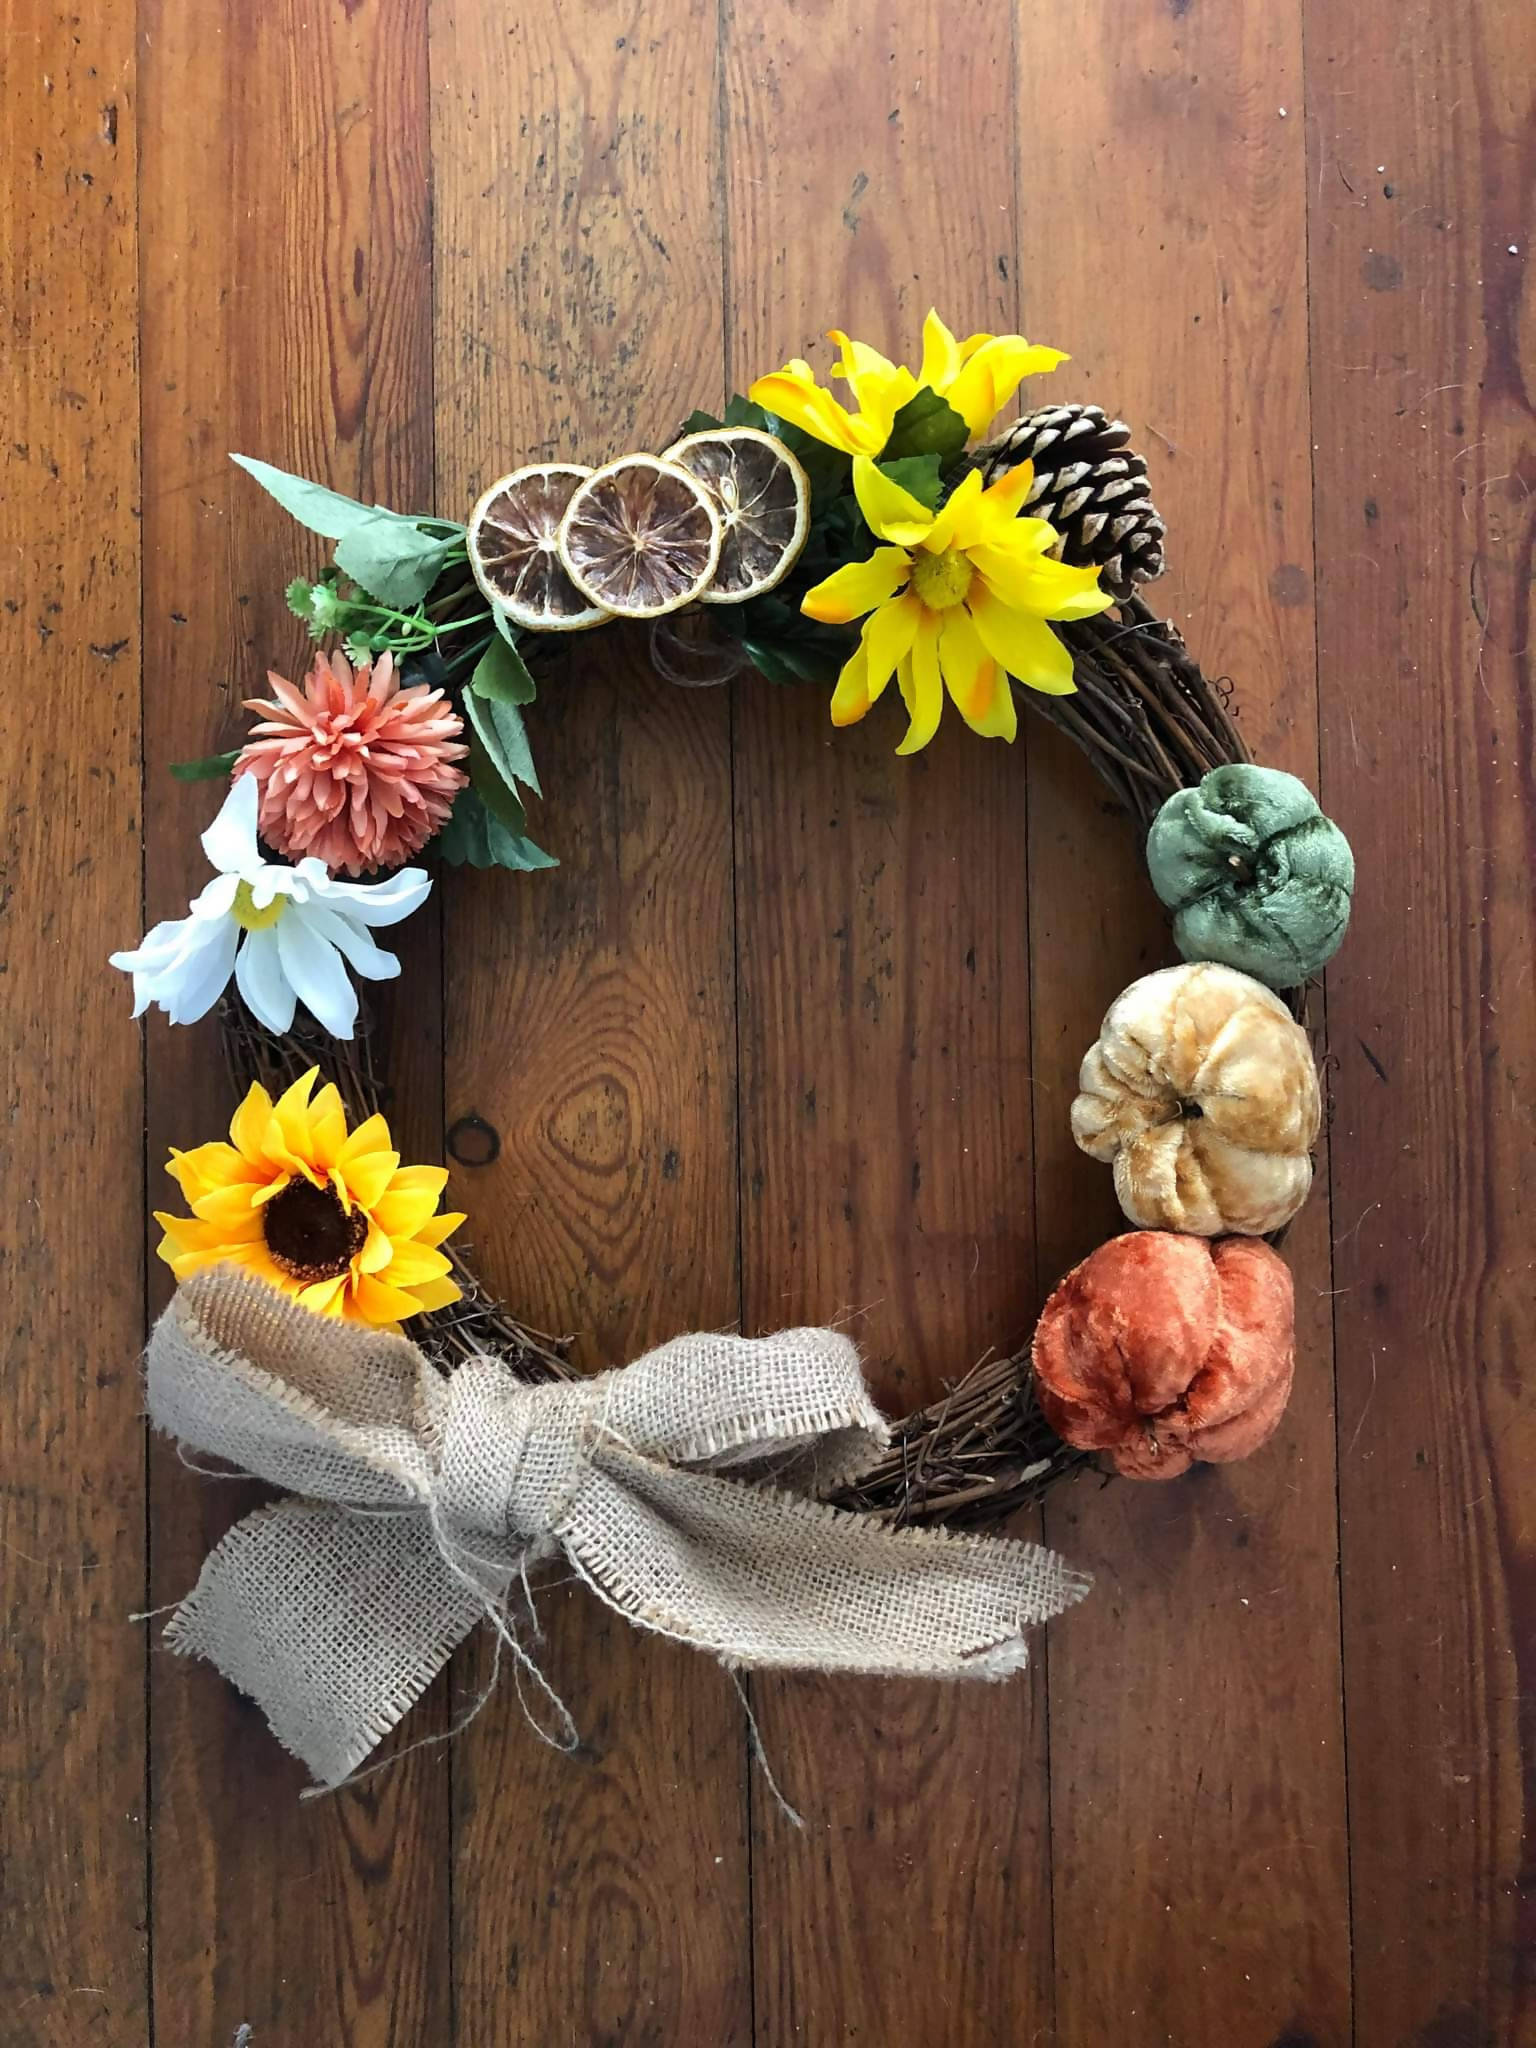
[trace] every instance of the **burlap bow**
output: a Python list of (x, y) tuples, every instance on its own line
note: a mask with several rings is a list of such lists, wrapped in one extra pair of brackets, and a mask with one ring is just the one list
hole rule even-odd
[(619, 1370), (571, 1383), (522, 1384), (494, 1358), (476, 1358), (445, 1377), (406, 1339), (320, 1318), (237, 1270), (225, 1268), (189, 1280), (157, 1325), (148, 1348), (148, 1410), (156, 1426), (296, 1495), (249, 1515), (214, 1549), (166, 1632), (175, 1650), (205, 1657), (261, 1707), (277, 1737), (327, 1786), (344, 1779), (403, 1716), (478, 1619), (497, 1614), (515, 1573), (558, 1550), (599, 1595), (636, 1624), (707, 1648), (728, 1664), (943, 1676), (1000, 1677), (1025, 1663), (1023, 1632), (1081, 1597), (1087, 1582), (1036, 1544), (896, 1530), (804, 1497), (845, 1482), (888, 1441), (850, 1341), (825, 1329), (794, 1330), (756, 1341), (712, 1334), (680, 1337)]

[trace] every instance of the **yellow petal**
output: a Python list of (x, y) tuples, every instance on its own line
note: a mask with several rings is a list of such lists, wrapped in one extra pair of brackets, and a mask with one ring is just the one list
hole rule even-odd
[(358, 1270), (363, 1273), (382, 1274), (389, 1265), (394, 1255), (395, 1247), (389, 1235), (375, 1222), (371, 1222), (363, 1247), (357, 1256)]
[(938, 619), (925, 611), (910, 655), (900, 670), (903, 692), (911, 717), (908, 732), (896, 750), (898, 755), (910, 755), (928, 744), (936, 733), (942, 712), (943, 692), (938, 653)]
[(430, 1192), (435, 1200), (443, 1191), (449, 1179), (448, 1169), (438, 1166), (418, 1164), (399, 1168), (392, 1180), (388, 1192), (391, 1196), (407, 1192)]
[(298, 1283), (278, 1268), (269, 1253), (263, 1240), (233, 1249), (229, 1257), (229, 1263), (236, 1265), (287, 1294), (296, 1295), (299, 1290)]
[(956, 541), (958, 534), (971, 520), (975, 504), (982, 494), (982, 480), (979, 470), (970, 470), (965, 476), (939, 511), (923, 543), (925, 550), (934, 553), (942, 553)]
[(1028, 530), (1027, 535), (1022, 531), (1015, 537), (1038, 542), (1037, 552), (1042, 552), (1054, 543), (1055, 533), (1044, 520), (1024, 520), (1021, 515), (1034, 481), (1034, 464), (1027, 460), (1002, 473), (986, 490), (972, 512), (967, 540), (996, 540), (1016, 527)]
[(1013, 397), (1025, 376), (1053, 369), (1068, 358), (1060, 351), (1028, 343), (1022, 336), (1010, 335), (982, 339), (944, 394), (949, 404), (963, 417), (972, 435), (981, 433), (1003, 406)]
[(197, 1272), (230, 1261), (227, 1247), (215, 1246), (204, 1250), (176, 1251), (168, 1238), (158, 1246), (158, 1254), (171, 1268), (179, 1281), (187, 1279)]
[(272, 1116), (273, 1104), (265, 1088), (254, 1082), (235, 1113), (230, 1126), (230, 1137), (235, 1147), (253, 1166), (263, 1163), (263, 1139)]
[(248, 1185), (260, 1177), (260, 1173), (232, 1146), (221, 1141), (213, 1141), (185, 1152), (173, 1148), (166, 1170), (181, 1186), (189, 1201), (195, 1201), (202, 1193), (235, 1185)]
[(1051, 694), (1067, 694), (1075, 690), (1071, 657), (1065, 646), (1038, 617), (1008, 607), (983, 584), (974, 586), (966, 604), (986, 650), (1012, 675), (1029, 687)]
[(909, 557), (903, 548), (887, 546), (878, 548), (867, 560), (840, 568), (805, 594), (801, 605), (802, 613), (822, 623), (845, 624), (878, 606), (906, 583), (910, 572)]
[(258, 1190), (247, 1184), (233, 1187), (207, 1189), (192, 1202), (193, 1213), (202, 1221), (221, 1231), (247, 1234), (251, 1228), (260, 1229), (260, 1219), (255, 1198)]
[(274, 1104), (274, 1112), (289, 1142), (303, 1143), (308, 1133), (308, 1112), (310, 1097), (319, 1073), (318, 1066), (312, 1066), (289, 1086)]
[(449, 1211), (431, 1217), (411, 1234), (418, 1243), (432, 1247), (440, 1245), (467, 1220), (465, 1213)]
[(335, 1162), (345, 1168), (350, 1161), (361, 1156), (391, 1149), (391, 1135), (388, 1123), (382, 1114), (372, 1114), (352, 1132), (338, 1151)]
[(962, 364), (961, 352), (955, 337), (934, 309), (930, 309), (923, 326), (923, 353), (918, 378), (919, 383), (942, 395), (959, 372)]
[[(1027, 592), (1022, 606), (1048, 619), (1073, 620), (1095, 615), (1109, 608), (1114, 600), (1098, 586), (1098, 569), (1069, 566), (1044, 556), (1030, 560), (1023, 582)], [(982, 557), (987, 551), (979, 551), (973, 558), (989, 583), (993, 581), (991, 569)]]
[(440, 1252), (418, 1244), (405, 1243), (394, 1246), (391, 1260), (378, 1276), (385, 1284), (412, 1288), (447, 1275), (451, 1269), (450, 1261)]
[(749, 396), (756, 403), (819, 440), (851, 454), (874, 453), (883, 447), (889, 431), (881, 432), (877, 423), (868, 423), (855, 418), (824, 388), (793, 372), (807, 367), (801, 363), (757, 379), (750, 387)]
[(421, 1305), (414, 1297), (369, 1275), (358, 1275), (347, 1291), (347, 1313), (354, 1319), (376, 1325), (395, 1323), (418, 1312)]
[(316, 1313), (323, 1314), (330, 1312), (343, 1288), (345, 1275), (337, 1275), (302, 1288), (296, 1297), (300, 1304)]
[(914, 546), (923, 541), (934, 523), (934, 517), (925, 506), (886, 475), (866, 456), (856, 456), (853, 465), (853, 482), (856, 497), (866, 522), (878, 537), (904, 547)]
[(968, 725), (982, 737), (1001, 737), (1011, 743), (1017, 732), (1017, 710), (1007, 676), (986, 650), (973, 622), (963, 607), (956, 607), (944, 615), (939, 647), (941, 669), (947, 690)]
[(422, 1169), (404, 1169), (397, 1173), (384, 1193), (371, 1207), (373, 1221), (394, 1240), (420, 1236), (434, 1214), (446, 1177), (445, 1171), (433, 1186), (402, 1185), (405, 1174)]
[(421, 1311), (429, 1311), (449, 1306), (462, 1299), (462, 1289), (448, 1277), (420, 1283), (410, 1289)]
[(329, 1167), (341, 1153), (348, 1142), (347, 1121), (340, 1094), (335, 1085), (328, 1083), (315, 1098), (310, 1108), (310, 1151), (315, 1164), (324, 1170)]
[(372, 1212), (386, 1191), (400, 1163), (399, 1154), (393, 1151), (380, 1151), (349, 1159), (337, 1165), (329, 1177), (345, 1208), (349, 1206), (349, 1197), (363, 1209)]
[(898, 366), (868, 344), (854, 341), (840, 330), (830, 330), (827, 338), (840, 347), (840, 360), (832, 374), (845, 378), (857, 399), (861, 420), (880, 436), (871, 453), (883, 447), (888, 440), (897, 410), (915, 393), (916, 384), (909, 371)]
[(154, 1219), (166, 1235), (158, 1251), (162, 1257), (188, 1252), (205, 1250), (222, 1243), (222, 1235), (197, 1219), (179, 1217), (163, 1212), (154, 1212)]
[(865, 686), (869, 705), (877, 702), (900, 663), (910, 651), (926, 615), (925, 608), (913, 593), (909, 593), (884, 604), (867, 620), (861, 637), (867, 663)]
[(830, 704), (831, 722), (838, 727), (845, 727), (861, 720), (870, 708), (867, 652), (862, 638), (842, 668)]
[(1098, 570), (1072, 567), (1021, 552), (984, 546), (969, 550), (969, 558), (995, 596), (1014, 609), (1030, 612), (1040, 617), (1066, 621), (1096, 615), (1114, 601), (1098, 587)]

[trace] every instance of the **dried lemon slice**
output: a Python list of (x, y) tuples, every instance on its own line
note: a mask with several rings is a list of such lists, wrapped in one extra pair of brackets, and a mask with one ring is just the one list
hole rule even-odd
[(781, 581), (801, 552), (809, 530), (810, 488), (806, 471), (781, 440), (759, 428), (739, 427), (702, 431), (686, 436), (665, 451), (663, 459), (687, 470), (704, 486), (716, 503), (723, 529), (719, 560), (711, 585), (700, 593), (701, 603), (738, 603), (770, 590)]
[(536, 631), (572, 631), (599, 624), (610, 615), (575, 588), (556, 552), (556, 532), (576, 489), (593, 475), (591, 468), (572, 464), (534, 464), (520, 469), (492, 484), (476, 504), (467, 526), (466, 545), (472, 571), (482, 591), (517, 624)]
[(578, 591), (591, 603), (624, 617), (656, 617), (690, 603), (710, 585), (721, 552), (722, 524), (710, 493), (687, 470), (656, 456), (634, 453), (603, 466), (576, 488), (559, 526), (556, 543), (560, 563)]

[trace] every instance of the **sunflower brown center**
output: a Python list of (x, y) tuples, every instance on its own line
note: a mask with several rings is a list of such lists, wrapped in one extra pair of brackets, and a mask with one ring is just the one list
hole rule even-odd
[(264, 1232), (267, 1249), (275, 1265), (289, 1278), (306, 1285), (336, 1277), (345, 1272), (367, 1238), (368, 1220), (358, 1208), (346, 1212), (331, 1186), (317, 1187), (305, 1178), (296, 1178), (264, 1208)]

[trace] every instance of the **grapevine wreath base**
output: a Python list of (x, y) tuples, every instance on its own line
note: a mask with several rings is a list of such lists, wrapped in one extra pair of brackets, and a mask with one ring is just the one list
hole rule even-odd
[[(278, 1737), (328, 1786), (345, 1781), (480, 1621), (544, 1699), (565, 1745), (576, 1735), (524, 1648), (509, 1599), (529, 1567), (558, 1553), (613, 1608), (738, 1666), (1000, 1678), (1024, 1662), (1026, 1632), (1082, 1596), (1087, 1582), (1038, 1544), (982, 1533), (1087, 1465), (1145, 1482), (1250, 1455), (1274, 1433), (1292, 1388), (1293, 1284), (1274, 1247), (1308, 1195), (1322, 1107), (1304, 990), (1343, 939), (1355, 877), (1347, 842), (1296, 778), (1251, 763), (1227, 700), (1140, 592), (1162, 570), (1164, 529), (1127, 429), (1092, 405), (1051, 405), (978, 442), (1023, 380), (1063, 360), (1019, 336), (955, 336), (930, 313), (917, 373), (836, 332), (851, 410), (795, 358), (715, 417), (695, 413), (662, 453), (528, 464), (488, 485), (465, 524), (364, 505), (260, 463), (237, 458), (302, 524), (336, 542), (332, 567), (288, 590), (320, 650), (302, 687), (274, 674), (244, 747), (174, 772), (232, 779), (202, 843), (215, 875), (188, 911), (112, 961), (178, 1024), (219, 1009), (229, 1073), (243, 1097), (228, 1136), (170, 1157), (191, 1216), (163, 1215), (161, 1252), (183, 1285), (148, 1347), (148, 1408), (155, 1425), (286, 1492), (217, 1545), (166, 1634), (257, 1699)], [(439, 1203), (447, 1173), (402, 1163), (389, 1135), (387, 1061), (355, 984), (400, 972), (372, 935), (424, 902), (434, 877), (414, 856), (536, 875), (554, 859), (529, 837), (526, 798), (541, 794), (521, 707), (576, 683), (548, 666), (558, 640), (620, 619), (645, 624), (659, 673), (688, 685), (757, 672), (767, 686), (830, 685), (833, 726), (861, 721), (894, 683), (909, 720), (898, 754), (926, 747), (946, 714), (983, 740), (1013, 740), (1023, 704), (1081, 748), (1139, 835), (1181, 959), (1121, 992), (1082, 1062), (1071, 1127), (1079, 1148), (1110, 1166), (1131, 1231), (1101, 1246), (1052, 1292), (1027, 1348), (983, 1359), (932, 1404), (890, 1426), (872, 1406), (853, 1345), (831, 1330), (682, 1337), (615, 1371), (587, 1377), (482, 1286)]]
[[(1029, 705), (1074, 740), (1142, 833), (1169, 797), (1221, 766), (1251, 759), (1229, 708), (1231, 685), (1207, 679), (1170, 621), (1160, 620), (1141, 598), (1128, 595), (1116, 612), (1060, 628), (1072, 652), (1077, 691), (1069, 697), (1031, 695)], [(1093, 1454), (1064, 1442), (1041, 1414), (1028, 1348), (988, 1359), (966, 1372), (942, 1398), (894, 1423), (890, 1448), (875, 1465), (832, 1497), (839, 1505), (904, 1523), (983, 1528), (1039, 1502), (1056, 1483), (1095, 1464)], [(390, 1106), (392, 1091), (376, 1060), (373, 1032), (365, 1025), (356, 1040), (340, 1045), (313, 1027), (278, 1036), (264, 1029), (235, 995), (221, 1006), (221, 1025), (230, 1078), (238, 1094), (259, 1081), (275, 1096), (316, 1063), (339, 1088), (352, 1123)], [(462, 1300), (412, 1321), (412, 1337), (445, 1370), (481, 1352), (499, 1354), (519, 1376), (531, 1380), (575, 1376), (561, 1341), (526, 1326), (482, 1284), (462, 1249), (449, 1245)], [(1305, 1022), (1306, 990), (1288, 992), (1292, 1013)]]

